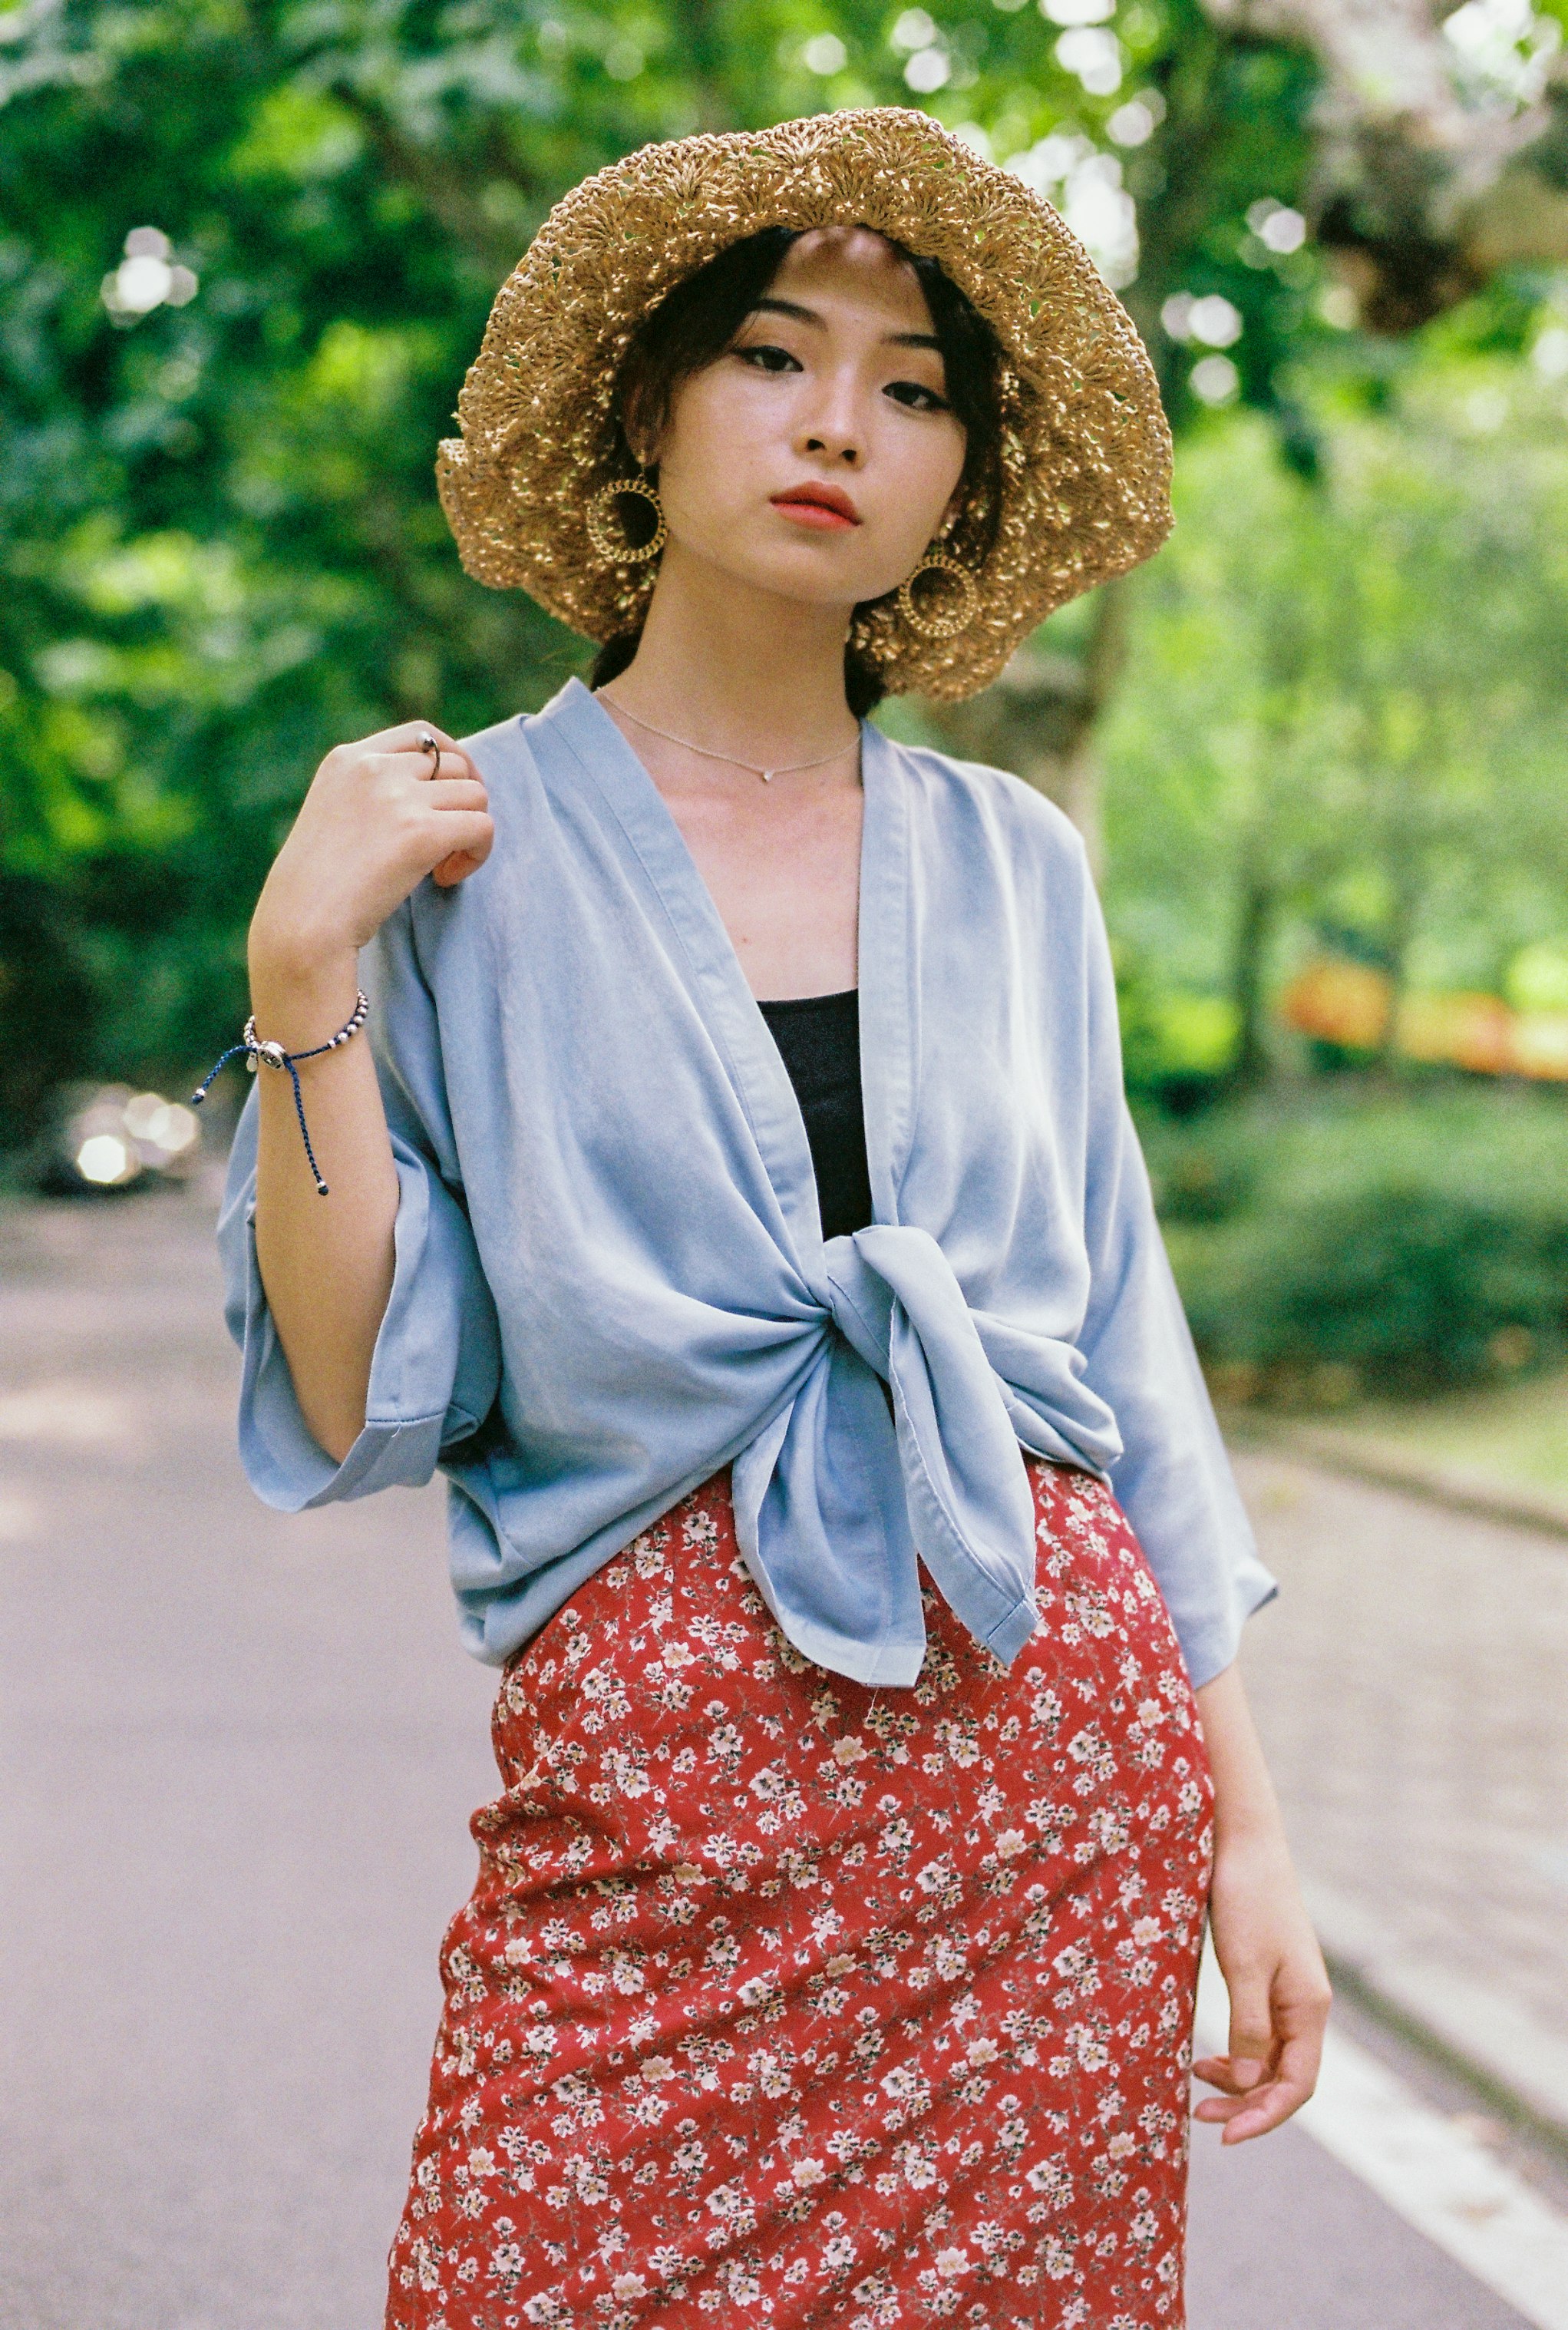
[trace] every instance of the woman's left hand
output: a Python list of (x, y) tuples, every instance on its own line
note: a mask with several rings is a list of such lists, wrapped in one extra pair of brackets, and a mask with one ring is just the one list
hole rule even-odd
[(1328, 1976), (1300, 1894), (1280, 1812), (1235, 1663), (1198, 1689), (1195, 1698), (1214, 1786), (1216, 1855), (1209, 1901), (1209, 1927), (1231, 2002), (1227, 2053), (1194, 2061), (1194, 2076), (1223, 2092), (1197, 2103), (1195, 2117), (1223, 2126), (1222, 2143), (1238, 2143), (1272, 2129), (1291, 2116), (1315, 2091), (1331, 1995)]
[(1210, 1897), (1210, 1922), (1215, 1953), (1230, 1995), (1228, 2052), (1194, 2060), (1194, 2076), (1223, 2092), (1198, 2102), (1194, 2117), (1223, 2126), (1222, 2143), (1233, 2145), (1276, 2128), (1308, 2099), (1316, 2087), (1331, 1996), (1327, 1969), (1306, 1912), (1282, 1832), (1221, 1842)]

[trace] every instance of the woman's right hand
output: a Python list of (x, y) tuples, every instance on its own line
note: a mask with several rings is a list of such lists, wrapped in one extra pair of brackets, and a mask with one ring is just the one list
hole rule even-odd
[[(462, 880), (486, 861), (495, 838), (486, 788), (468, 754), (445, 732), (428, 723), (410, 722), (335, 747), (325, 756), (263, 886), (250, 925), (251, 969), (301, 977), (357, 954), (392, 912), (428, 874), (444, 887)], [(440, 746), (439, 766), (418, 741), (428, 734)]]
[[(353, 1010), (359, 951), (427, 874), (449, 886), (483, 865), (495, 839), (486, 789), (467, 754), (440, 729), (413, 721), (336, 747), (325, 757), (263, 886), (250, 928), (250, 999), (260, 1035), (294, 1051), (320, 1046)], [(258, 1264), (304, 1420), (322, 1449), (339, 1462), (363, 1429), (374, 1349), (393, 1280), (400, 1185), (373, 1052), (362, 1040), (298, 1063), (317, 1160), (332, 1195), (323, 1204), (303, 1151), (289, 1078), (260, 1074), (255, 1238)], [(427, 734), (440, 746), (439, 762), (419, 744)]]

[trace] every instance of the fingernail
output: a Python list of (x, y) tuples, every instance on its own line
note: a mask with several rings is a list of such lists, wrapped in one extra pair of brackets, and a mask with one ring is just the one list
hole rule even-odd
[(1231, 2067), (1233, 2078), (1237, 2084), (1244, 2088), (1249, 2088), (1257, 2083), (1262, 2074), (1263, 2065), (1259, 2061), (1243, 2059), (1233, 2060)]

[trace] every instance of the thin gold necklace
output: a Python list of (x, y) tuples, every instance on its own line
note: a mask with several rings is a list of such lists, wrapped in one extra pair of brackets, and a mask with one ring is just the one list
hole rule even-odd
[(815, 767), (839, 757), (851, 747), (847, 744), (815, 758), (771, 768), (753, 763), (702, 747), (661, 728), (634, 714), (616, 698), (606, 697), (623, 716), (632, 721), (634, 725), (701, 757), (705, 757), (758, 774), (765, 783), (770, 781), (773, 776)]

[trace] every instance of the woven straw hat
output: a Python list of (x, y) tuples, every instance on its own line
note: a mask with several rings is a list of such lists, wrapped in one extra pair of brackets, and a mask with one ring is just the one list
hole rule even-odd
[(627, 471), (618, 448), (613, 390), (636, 327), (668, 290), (732, 242), (766, 227), (865, 226), (940, 264), (997, 333), (1001, 345), (1001, 509), (994, 545), (982, 558), (975, 514), (961, 516), (943, 546), (969, 568), (977, 585), (973, 619), (953, 637), (922, 637), (901, 618), (895, 592), (858, 610), (851, 636), (891, 692), (961, 699), (994, 679), (1023, 637), (1056, 607), (1156, 551), (1169, 530), (1170, 440), (1152, 368), (1131, 319), (1052, 206), (916, 110), (883, 107), (809, 117), (758, 132), (696, 136), (645, 147), (584, 181), (555, 205), (497, 298), (459, 401), (460, 437), (440, 444), (437, 469), (439, 495), (468, 572), (491, 587), (524, 589), (553, 614), (597, 641), (638, 624), (654, 584), (652, 565), (604, 561), (584, 526), (589, 498)]

